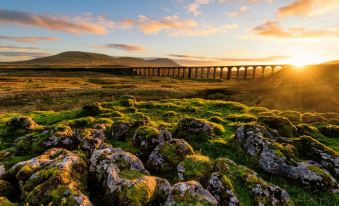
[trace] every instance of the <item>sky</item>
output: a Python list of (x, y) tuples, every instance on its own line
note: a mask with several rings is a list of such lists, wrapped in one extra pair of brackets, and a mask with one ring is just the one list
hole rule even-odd
[(36, 0), (0, 0), (0, 61), (16, 61), (52, 55), (66, 51), (80, 51), (101, 53), (113, 56), (128, 56), (146, 58), (171, 58), (183, 65), (220, 65), (284, 63), (293, 64), (312, 64), (339, 59), (339, 0), (94, 0), (60, 0), (56, 1)]

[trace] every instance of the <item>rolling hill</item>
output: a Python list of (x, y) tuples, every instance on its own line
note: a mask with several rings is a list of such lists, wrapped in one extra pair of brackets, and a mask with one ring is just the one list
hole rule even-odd
[(72, 67), (89, 67), (94, 66), (99, 67), (104, 66), (127, 67), (160, 66), (164, 66), (168, 67), (181, 66), (174, 61), (170, 59), (162, 58), (147, 60), (141, 58), (125, 57), (113, 57), (108, 55), (96, 53), (81, 52), (77, 51), (68, 51), (56, 55), (29, 60), (25, 61), (11, 62), (5, 62), (0, 64), (4, 65), (8, 65), (23, 66), (21, 65), (30, 66), (41, 66)]
[(334, 60), (332, 61), (331, 61), (323, 63), (323, 64), (327, 64), (331, 65), (335, 64), (339, 64), (339, 60)]

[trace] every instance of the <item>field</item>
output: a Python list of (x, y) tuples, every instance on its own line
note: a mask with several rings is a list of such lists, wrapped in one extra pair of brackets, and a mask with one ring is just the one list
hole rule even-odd
[(243, 81), (239, 80), (199, 79), (189, 80), (159, 77), (119, 76), (95, 72), (65, 72), (43, 71), (39, 72), (27, 71), (0, 71), (0, 113), (17, 111), (24, 112), (35, 110), (54, 110), (58, 111), (71, 108), (77, 108), (96, 101), (111, 101), (124, 94), (130, 94), (141, 100), (151, 100), (175, 98), (191, 98), (218, 99), (242, 102), (254, 106), (263, 106), (272, 109), (284, 110), (289, 109), (301, 111), (334, 112), (339, 112), (339, 99), (338, 95), (339, 87), (339, 73), (337, 67), (311, 68), (306, 71), (282, 71), (263, 80), (259, 79)]
[[(338, 204), (339, 139), (338, 72), (336, 66), (320, 69), (310, 68), (306, 70), (282, 70), (267, 78), (251, 80), (185, 79), (158, 77), (123, 76), (94, 72), (65, 72), (46, 71), (36, 72), (25, 70), (0, 71), (0, 172), (7, 171), (0, 178), (0, 203), (10, 206), (26, 203), (35, 204), (78, 205), (79, 201), (90, 205), (127, 205), (157, 205), (174, 200), (179, 205), (216, 205), (216, 196), (227, 202), (234, 201), (236, 205), (250, 206), (255, 205), (273, 205), (290, 206), (294, 205), (331, 206)], [(193, 187), (195, 192), (187, 194), (175, 189), (178, 184), (184, 187)], [(214, 197), (210, 197), (207, 189)]]

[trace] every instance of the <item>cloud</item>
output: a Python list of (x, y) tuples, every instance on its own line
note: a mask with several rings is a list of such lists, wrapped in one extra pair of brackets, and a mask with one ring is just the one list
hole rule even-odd
[(39, 41), (57, 41), (60, 39), (56, 37), (51, 37), (33, 36), (20, 36), (22, 37), (14, 36), (0, 36), (0, 40), (5, 40), (17, 42), (30, 43), (35, 43)]
[(339, 28), (325, 29), (317, 29), (319, 30), (312, 29), (308, 29), (300, 27), (296, 27), (285, 29), (280, 25), (278, 21), (267, 21), (263, 23), (263, 24), (256, 27), (252, 30), (255, 35), (268, 37), (281, 38), (311, 38), (332, 37), (338, 37), (339, 35)]
[(197, 16), (202, 14), (200, 10), (200, 8), (201, 6), (209, 4), (213, 2), (215, 0), (194, 0), (194, 2), (193, 2), (187, 6), (186, 11), (193, 14), (193, 15)]
[[(101, 34), (107, 34), (107, 28), (112, 26), (112, 22), (108, 21), (102, 16), (95, 17), (88, 15), (81, 17), (73, 17), (42, 14), (37, 14), (28, 12), (0, 9), (0, 25), (11, 25), (28, 26), (41, 28), (56, 31), (71, 33), (80, 34), (84, 33)], [(105, 25), (106, 22), (108, 26)]]
[(40, 52), (24, 52), (12, 51), (14, 52), (6, 51), (0, 51), (0, 56), (13, 57), (24, 57), (33, 58), (44, 57), (49, 55), (48, 53)]
[(97, 48), (108, 48), (121, 50), (128, 51), (136, 51), (140, 52), (145, 51), (145, 48), (142, 47), (137, 45), (123, 44), (108, 44), (104, 45), (94, 46)]
[(140, 15), (137, 20), (128, 19), (121, 22), (121, 25), (129, 27), (134, 26), (138, 27), (140, 30), (146, 34), (150, 34), (157, 33), (162, 31), (177, 30), (182, 30), (182, 29), (195, 27), (199, 24), (195, 21), (190, 19), (182, 19), (178, 16), (167, 16), (160, 19), (154, 19), (141, 15)]
[(279, 8), (278, 12), (278, 16), (280, 17), (293, 16), (311, 16), (322, 15), (335, 10), (339, 9), (339, 1), (337, 0), (293, 0), (293, 2), (288, 5), (284, 7)]
[(248, 7), (246, 6), (242, 6), (238, 11), (228, 12), (228, 16), (231, 17), (235, 17), (240, 15), (241, 14), (246, 12), (247, 10), (248, 12)]
[(160, 19), (155, 19), (146, 16), (140, 15), (137, 20), (129, 19), (124, 20), (119, 23), (119, 27), (126, 28), (135, 27), (142, 31), (143, 33), (148, 34), (155, 34), (160, 32), (164, 32), (173, 37), (194, 36), (207, 36), (229, 30), (238, 28), (238, 24), (232, 24), (219, 26), (203, 25), (199, 25), (199, 23), (191, 19), (183, 19), (178, 16), (167, 16)]
[(200, 66), (209, 65), (224, 65), (226, 66), (232, 64), (250, 64), (261, 63), (265, 62), (266, 63), (273, 62), (282, 61), (286, 60), (290, 58), (290, 56), (279, 56), (257, 57), (240, 57), (242, 58), (236, 57), (207, 57), (191, 55), (179, 54), (170, 54), (169, 57), (171, 57), (175, 58), (175, 60), (181, 64), (188, 65), (202, 65)]

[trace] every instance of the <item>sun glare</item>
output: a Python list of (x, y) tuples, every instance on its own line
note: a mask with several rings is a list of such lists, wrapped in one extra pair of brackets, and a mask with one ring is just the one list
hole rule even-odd
[(290, 64), (294, 65), (296, 69), (303, 69), (305, 66), (314, 64), (318, 64), (322, 62), (322, 57), (319, 55), (312, 53), (303, 51), (299, 51), (295, 53), (294, 53), (291, 58), (290, 60)]

